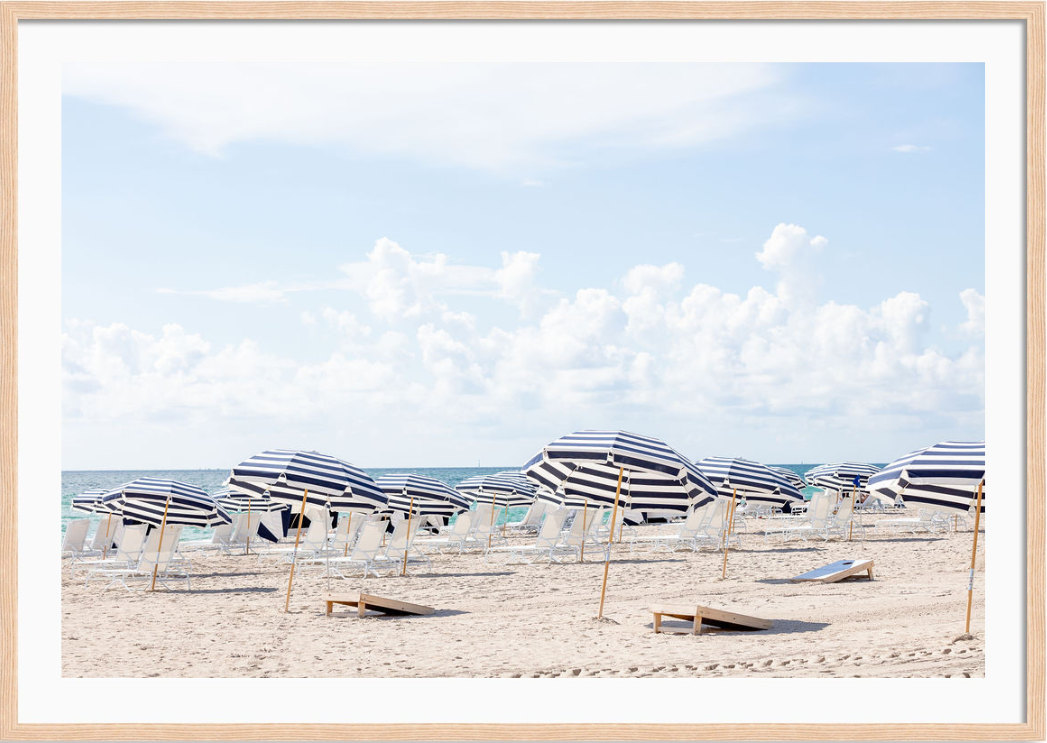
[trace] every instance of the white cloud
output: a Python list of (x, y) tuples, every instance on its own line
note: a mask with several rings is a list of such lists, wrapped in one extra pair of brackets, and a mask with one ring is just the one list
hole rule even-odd
[(960, 292), (960, 298), (967, 312), (967, 321), (961, 325), (961, 331), (966, 334), (975, 338), (984, 336), (985, 330), (985, 297), (971, 287)]
[(782, 83), (782, 69), (750, 64), (713, 65), (691, 64), (418, 64), (390, 62), (380, 64), (326, 65), (194, 64), (80, 64), (63, 67), (64, 94), (127, 108), (194, 150), (218, 156), (235, 144), (257, 142), (347, 146), (354, 155), (391, 155), (492, 170), (525, 169), (534, 181), (534, 169), (563, 164), (561, 148), (582, 141), (602, 152), (691, 147), (763, 126), (793, 119), (804, 110), (802, 101), (775, 93)]
[(893, 147), (892, 149), (897, 152), (906, 154), (923, 153), (929, 152), (933, 149), (929, 146), (921, 146), (913, 144), (904, 144)]
[(814, 258), (823, 250), (828, 243), (827, 239), (821, 236), (810, 237), (804, 228), (796, 225), (783, 223), (776, 226), (771, 236), (764, 244), (763, 249), (755, 255), (765, 269), (776, 272), (780, 275), (777, 291), (780, 298), (788, 304), (807, 304), (813, 301), (820, 282), (815, 266)]
[[(344, 274), (368, 302), (372, 320), (350, 311), (326, 308), (303, 322), (324, 323), (338, 333), (329, 348), (318, 347), (320, 361), (302, 363), (249, 339), (222, 348), (174, 324), (153, 335), (119, 324), (101, 325), (69, 320), (63, 338), (63, 399), (66, 418), (101, 428), (136, 420), (197, 421), (199, 426), (248, 419), (273, 430), (325, 431), (351, 420), (353, 431), (368, 431), (375, 440), (402, 433), (391, 421), (410, 421), (411, 434), (445, 441), (533, 430), (547, 439), (569, 428), (607, 425), (627, 428), (634, 415), (671, 427), (684, 442), (716, 430), (759, 427), (785, 437), (827, 427), (847, 431), (962, 426), (977, 428), (984, 405), (984, 298), (972, 288), (959, 294), (968, 316), (953, 336), (969, 338), (968, 346), (948, 353), (930, 341), (932, 307), (918, 294), (903, 291), (868, 307), (819, 301), (813, 289), (803, 302), (792, 301), (798, 286), (792, 274), (827, 244), (796, 225), (778, 225), (756, 257), (782, 278), (776, 292), (756, 286), (741, 296), (704, 283), (686, 284), (683, 264), (636, 265), (613, 287), (586, 286), (509, 327), (480, 323), (476, 315), (454, 305), (456, 292), (482, 291), (489, 301), (519, 301), (524, 294), (540, 292), (533, 253), (503, 255), (501, 269), (456, 266), (445, 256), (414, 256), (390, 241), (380, 241), (366, 261), (351, 265)], [(381, 329), (385, 318), (397, 327)]]

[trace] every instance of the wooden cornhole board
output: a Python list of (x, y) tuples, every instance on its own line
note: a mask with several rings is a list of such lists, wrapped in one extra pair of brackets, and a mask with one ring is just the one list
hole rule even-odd
[[(701, 627), (703, 623), (724, 629), (740, 631), (769, 630), (773, 625), (772, 621), (703, 606), (693, 606), (687, 607), (679, 606), (655, 605), (650, 608), (654, 615), (654, 633), (689, 634), (701, 634)], [(674, 629), (661, 629), (662, 616), (693, 621), (691, 632)]]
[[(849, 577), (865, 577), (869, 580), (873, 580), (873, 560), (841, 560), (791, 578), (790, 582), (806, 582), (810, 581), (830, 583), (840, 581)], [(866, 573), (866, 576), (860, 576), (859, 573)]]
[(357, 597), (337, 595), (328, 595), (324, 597), (326, 608), (326, 615), (332, 615), (334, 605), (357, 606), (359, 617), (364, 617), (368, 609), (391, 615), (399, 616), (416, 615), (426, 615), (434, 613), (434, 608), (410, 603), (398, 600), (360, 593)]

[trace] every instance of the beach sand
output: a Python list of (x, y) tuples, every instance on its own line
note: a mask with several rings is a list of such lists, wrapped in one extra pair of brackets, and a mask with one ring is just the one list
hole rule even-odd
[[(407, 577), (332, 579), (331, 591), (346, 594), (364, 592), (436, 607), (430, 617), (357, 617), (354, 609), (326, 618), (321, 597), (329, 591), (325, 578), (296, 577), (289, 614), (283, 611), (289, 566), (251, 556), (195, 554), (191, 590), (128, 591), (70, 580), (67, 560), (62, 579), (62, 670), (65, 677), (679, 677), (984, 677), (983, 533), (980, 538), (971, 639), (962, 639), (972, 531), (915, 536), (879, 534), (869, 527), (867, 539), (848, 542), (765, 542), (760, 532), (734, 535), (726, 580), (721, 580), (721, 552), (630, 553), (626, 544), (614, 546), (603, 622), (597, 620), (603, 563), (506, 565), (504, 556), (488, 566), (480, 554), (434, 555), (431, 574), (418, 569)], [(701, 604), (774, 620), (773, 630), (749, 633), (712, 631), (698, 636), (654, 634), (649, 606), (661, 603)], [(874, 559), (876, 580), (825, 584), (792, 584), (787, 578), (839, 559)], [(641, 527), (643, 535), (677, 527)]]

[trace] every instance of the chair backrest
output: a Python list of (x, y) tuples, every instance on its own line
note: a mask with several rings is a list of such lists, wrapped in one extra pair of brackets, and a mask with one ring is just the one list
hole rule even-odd
[(833, 509), (835, 505), (835, 491), (825, 491), (824, 493), (815, 495), (812, 500), (808, 510), (808, 518), (811, 524), (816, 527), (820, 527), (824, 526), (829, 522), (833, 515)]
[(458, 514), (454, 525), (451, 531), (451, 535), (455, 537), (465, 537), (471, 532), (474, 515), (472, 511), (466, 511)]
[(547, 510), (544, 520), (537, 536), (535, 546), (541, 548), (547, 548), (555, 546), (559, 540), (562, 528), (567, 515), (567, 510), (562, 508), (551, 511)]
[(90, 519), (78, 519), (68, 523), (66, 529), (63, 540), (62, 551), (74, 551), (78, 552), (83, 549), (90, 523)]
[[(586, 530), (587, 537), (594, 538), (598, 531), (602, 529), (610, 509), (604, 508), (600, 508), (591, 513)], [(619, 507), (618, 511), (623, 513), (623, 509)]]
[(180, 525), (166, 525), (163, 530), (162, 545), (160, 538), (161, 531), (157, 527), (150, 532), (139, 562), (139, 568), (151, 570), (155, 564), (158, 568), (158, 572), (162, 573), (174, 558), (182, 531), (184, 527)]
[(374, 558), (382, 548), (382, 541), (386, 531), (386, 521), (369, 521), (362, 526), (362, 530), (350, 558), (354, 560), (369, 560)]
[[(387, 542), (387, 549), (390, 551), (402, 551), (405, 547), (407, 543), (407, 530), (408, 522), (406, 518), (395, 523), (393, 531)], [(412, 517), (411, 521), (413, 525), (414, 520)]]
[(367, 518), (366, 514), (350, 512), (340, 515), (338, 526), (333, 541), (333, 545), (337, 547), (343, 547), (348, 544), (352, 543), (353, 539), (359, 534), (361, 529)]
[(585, 539), (594, 522), (594, 512), (599, 509), (587, 508), (575, 510), (575, 515), (567, 535), (563, 537), (562, 541), (565, 545), (575, 547), (580, 546)]
[(120, 561), (137, 562), (143, 550), (147, 528), (144, 524), (127, 525), (122, 529), (120, 537), (117, 541), (117, 548), (115, 559)]
[(326, 543), (327, 533), (327, 525), (324, 519), (318, 518), (314, 518), (310, 523), (301, 539), (300, 548), (305, 549), (319, 550), (323, 549)]
[(116, 533), (117, 527), (121, 520), (120, 517), (115, 517), (103, 516), (95, 531), (91, 546), (92, 550), (103, 550), (111, 546)]
[(840, 502), (835, 518), (835, 523), (842, 525), (848, 525), (853, 519), (853, 495), (846, 495)]
[(530, 507), (523, 521), (524, 525), (533, 526), (539, 524), (549, 505), (546, 501), (536, 500)]
[(217, 526), (213, 531), (211, 540), (212, 544), (226, 544), (230, 541), (230, 537), (232, 530), (232, 525), (223, 523)]

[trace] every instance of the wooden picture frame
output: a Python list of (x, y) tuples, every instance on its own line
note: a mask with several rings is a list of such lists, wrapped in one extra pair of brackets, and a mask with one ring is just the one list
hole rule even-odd
[[(606, 1), (451, 0), (444, 2), (322, 2), (131, 1), (67, 2), (0, 2), (0, 349), (0, 532), (0, 740), (737, 740), (1041, 740), (1047, 733), (1045, 710), (1045, 505), (1044, 478), (1045, 410), (1045, 170), (1045, 6), (1044, 2), (824, 2), (762, 1), (746, 2)], [(17, 606), (18, 540), (12, 529), (17, 511), (18, 395), (17, 362), (18, 279), (17, 172), (17, 40), (20, 21), (39, 20), (321, 20), (426, 19), (463, 20), (547, 19), (712, 20), (1015, 20), (1025, 23), (1026, 65), (1026, 292), (1027, 615), (1026, 722), (1011, 724), (621, 724), (386, 724), (379, 725), (281, 724), (24, 724), (18, 718)]]

